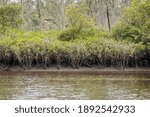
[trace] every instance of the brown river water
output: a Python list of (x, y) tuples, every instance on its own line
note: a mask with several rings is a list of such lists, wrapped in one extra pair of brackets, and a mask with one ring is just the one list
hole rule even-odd
[(3, 72), (5, 73), (0, 73), (0, 99), (3, 100), (13, 100), (11, 99), (20, 100), (39, 100), (44, 99), (42, 100), (50, 99), (55, 100), (53, 99), (60, 100), (87, 100), (85, 99), (92, 100), (102, 100), (131, 99), (135, 100), (136, 99), (150, 99), (150, 75), (132, 75), (127, 74), (121, 75), (122, 74), (116, 75), (110, 75), (105, 74), (101, 75), (71, 74), (55, 73), (53, 74), (44, 72), (24, 73), (11, 73)]

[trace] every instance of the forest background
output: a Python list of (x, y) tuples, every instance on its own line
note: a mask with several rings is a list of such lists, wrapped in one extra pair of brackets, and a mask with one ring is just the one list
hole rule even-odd
[(47, 68), (55, 66), (59, 69), (62, 67), (71, 67), (78, 70), (81, 67), (99, 67), (97, 68), (113, 67), (120, 70), (124, 70), (127, 67), (150, 67), (150, 0), (0, 0), (0, 68), (6, 70), (11, 67), (20, 66), (24, 69), (29, 69), (35, 66), (46, 69)]

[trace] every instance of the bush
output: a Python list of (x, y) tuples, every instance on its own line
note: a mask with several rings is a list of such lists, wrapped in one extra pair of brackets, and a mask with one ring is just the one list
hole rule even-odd
[[(1, 36), (0, 43), (0, 62), (4, 64), (7, 68), (8, 67), (12, 61), (12, 59), (15, 66), (18, 60), (19, 64), (19, 65), (23, 67), (24, 69), (31, 68), (33, 64), (36, 65), (41, 65), (39, 66), (45, 68), (47, 67), (52, 65), (50, 64), (56, 64), (57, 68), (60, 68), (62, 63), (66, 65), (69, 65), (74, 68), (81, 68), (79, 67), (86, 64), (87, 66), (97, 65), (100, 67), (111, 66), (112, 64), (115, 68), (120, 69), (125, 67), (128, 60), (128, 57), (133, 57), (139, 53), (143, 47), (143, 45), (141, 44), (136, 44), (129, 42), (121, 41), (117, 41), (113, 39), (111, 39), (108, 34), (107, 36), (105, 33), (94, 34), (94, 36), (88, 36), (86, 40), (84, 39), (78, 39), (70, 41), (64, 41), (58, 40), (56, 35), (59, 35), (59, 31), (52, 31), (46, 32), (40, 31), (32, 32), (25, 32), (18, 30), (15, 29), (7, 32), (7, 36), (5, 35)], [(105, 37), (100, 37), (105, 34)], [(54, 32), (56, 33), (51, 33)]]

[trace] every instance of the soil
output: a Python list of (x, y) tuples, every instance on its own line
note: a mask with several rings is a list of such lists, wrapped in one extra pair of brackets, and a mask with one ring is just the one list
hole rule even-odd
[(35, 67), (34, 67), (29, 70), (24, 70), (19, 67), (14, 67), (16, 68), (9, 68), (8, 70), (4, 70), (0, 69), (0, 75), (3, 72), (11, 72), (11, 73), (13, 72), (18, 73), (16, 72), (21, 73), (19, 72), (26, 73), (38, 72), (42, 72), (57, 73), (55, 74), (59, 73), (72, 74), (93, 74), (97, 75), (102, 74), (113, 74), (111, 75), (116, 74), (116, 75), (119, 74), (132, 74), (130, 75), (134, 74), (132, 75), (137, 74), (135, 75), (141, 74), (146, 75), (150, 75), (150, 67), (138, 68), (139, 69), (133, 68), (126, 68), (124, 71), (115, 69), (113, 68), (105, 68), (99, 69), (96, 67), (91, 68), (83, 67), (79, 68), (81, 69), (75, 69), (63, 67), (60, 69), (55, 68), (57, 67), (46, 68), (48, 69), (43, 69)]

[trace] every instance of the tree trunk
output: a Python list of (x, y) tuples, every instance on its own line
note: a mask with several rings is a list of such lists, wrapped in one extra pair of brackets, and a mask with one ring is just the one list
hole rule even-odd
[(40, 0), (36, 0), (37, 4), (37, 8), (38, 16), (38, 26), (39, 30), (42, 30), (42, 18), (40, 6)]
[(109, 8), (107, 4), (106, 6), (107, 10), (107, 14), (108, 26), (109, 32), (111, 30), (110, 17)]

